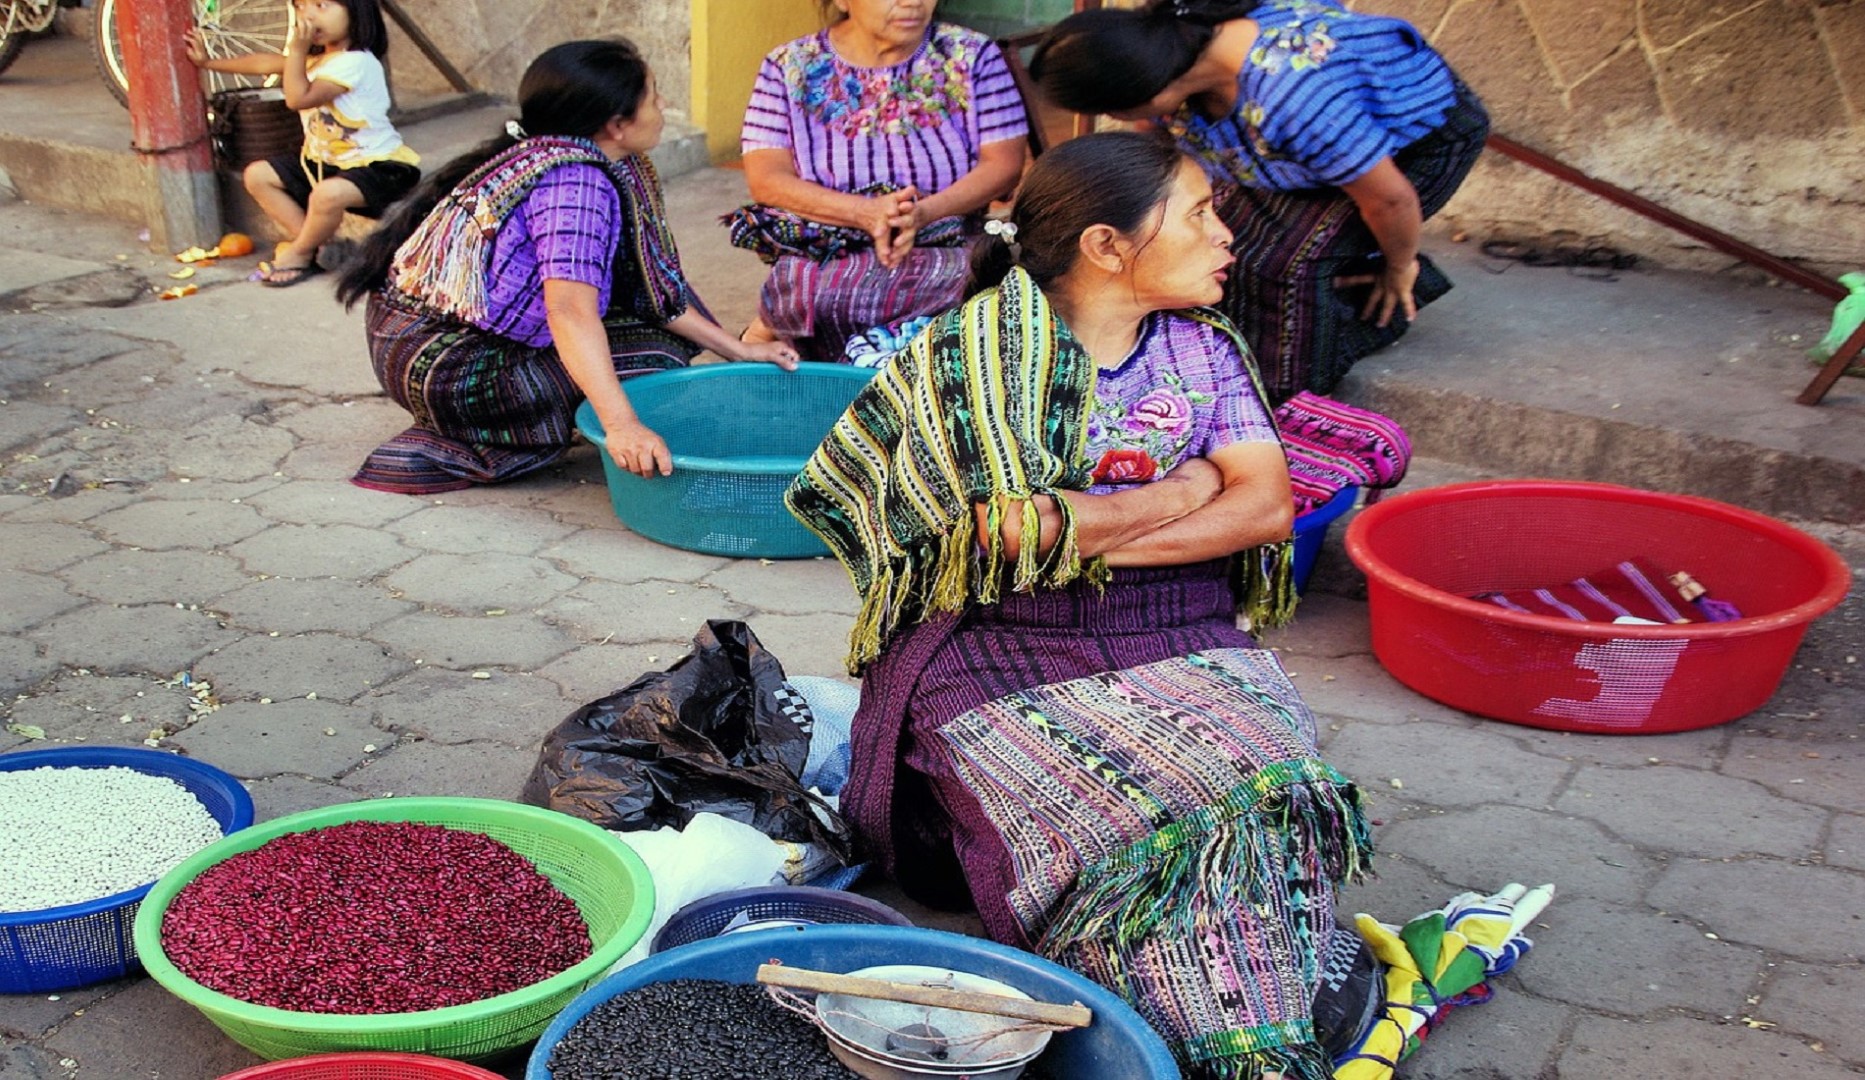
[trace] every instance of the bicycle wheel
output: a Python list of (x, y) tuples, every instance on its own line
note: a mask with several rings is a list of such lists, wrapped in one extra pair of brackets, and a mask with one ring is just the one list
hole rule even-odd
[(28, 35), (44, 31), (50, 25), (56, 10), (55, 0), (0, 0), (0, 72), (4, 72), (18, 56)]
[[(289, 0), (194, 0), (195, 20), (210, 57), (238, 56), (258, 52), (283, 53), (292, 21), (292, 9)], [(127, 105), (128, 82), (122, 58), (118, 28), (119, 0), (98, 0), (96, 7), (95, 60), (106, 85), (121, 104)], [(249, 76), (203, 71), (203, 89), (209, 95), (221, 90), (277, 84), (277, 76)], [(0, 0), (2, 4), (21, 0)]]

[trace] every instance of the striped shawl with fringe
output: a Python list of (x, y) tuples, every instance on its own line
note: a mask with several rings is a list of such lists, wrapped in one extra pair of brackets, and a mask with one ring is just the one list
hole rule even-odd
[[(1004, 281), (940, 317), (882, 369), (845, 412), (784, 495), (789, 511), (821, 537), (849, 572), (862, 602), (851, 637), (848, 667), (856, 675), (878, 656), (896, 630), (934, 614), (997, 601), (1006, 582), (1016, 592), (1061, 586), (1079, 578), (1104, 583), (1108, 573), (1104, 559), (1080, 555), (1074, 514), (1066, 500), (1054, 499), (1063, 523), (1059, 538), (1046, 555), (1026, 544), (1010, 564), (1001, 545), (1001, 495), (1021, 503), (1023, 535), (1037, 536), (1040, 522), (1034, 496), (1086, 490), (1092, 483), (1085, 455), (1087, 421), (1095, 390), (1096, 366), (1026, 271), (1014, 267)], [(1239, 605), (1254, 627), (1281, 625), (1294, 613), (1290, 547), (1286, 541), (1246, 551), (1237, 559)], [(1209, 309), (1185, 313), (1226, 331), (1246, 359), (1249, 351), (1225, 318)], [(990, 544), (977, 543), (972, 507), (987, 503)]]
[(659, 176), (647, 156), (635, 153), (612, 162), (592, 140), (566, 136), (537, 136), (524, 139), (488, 160), (449, 192), (396, 251), (389, 277), (393, 287), (431, 313), (451, 316), (473, 325), (483, 324), (488, 312), (487, 272), (493, 252), (493, 238), (535, 185), (548, 171), (572, 163), (593, 164), (604, 170), (616, 186), (624, 219), (623, 237), (632, 243), (633, 251), (617, 251), (613, 263), (615, 304), (632, 296), (635, 315), (658, 325), (679, 316), (688, 306), (689, 294), (664, 208)]

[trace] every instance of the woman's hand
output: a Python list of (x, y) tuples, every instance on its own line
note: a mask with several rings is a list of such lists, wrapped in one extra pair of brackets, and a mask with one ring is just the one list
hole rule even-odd
[(742, 342), (737, 360), (751, 362), (761, 362), (774, 364), (786, 371), (795, 371), (799, 363), (799, 355), (792, 346), (782, 341), (770, 342)]
[(1394, 313), (1399, 311), (1408, 322), (1416, 319), (1417, 307), (1413, 293), (1420, 266), (1418, 260), (1414, 259), (1403, 265), (1387, 265), (1379, 274), (1349, 275), (1336, 278), (1334, 283), (1336, 288), (1371, 284), (1372, 290), (1359, 316), (1364, 320), (1376, 321), (1376, 325), (1383, 328), (1389, 324)]
[(673, 469), (672, 455), (664, 440), (655, 432), (637, 419), (619, 420), (612, 426), (605, 424), (605, 437), (609, 455), (620, 468), (645, 478), (670, 475)]
[[(866, 198), (861, 227), (871, 236), (878, 261), (885, 267), (891, 269), (900, 264), (911, 247), (913, 234), (917, 229), (914, 206), (918, 199), (918, 192), (912, 185), (902, 189)], [(905, 245), (900, 242), (904, 225)]]
[(902, 264), (910, 253), (916, 241), (917, 231), (927, 222), (923, 210), (925, 203), (917, 198), (904, 204), (899, 212), (889, 221), (892, 229), (890, 246), (885, 249), (877, 247), (878, 258), (884, 266), (893, 267)]

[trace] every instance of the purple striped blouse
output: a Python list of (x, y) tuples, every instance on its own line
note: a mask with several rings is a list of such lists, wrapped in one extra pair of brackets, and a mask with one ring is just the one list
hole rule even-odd
[(566, 280), (592, 285), (598, 289), (599, 311), (608, 311), (613, 284), (613, 261), (620, 236), (622, 207), (614, 184), (602, 170), (591, 164), (572, 163), (547, 171), (503, 224), (494, 240), (487, 272), (488, 313), (480, 328), (537, 348), (553, 344), (543, 297), (544, 279)]
[(1027, 126), (1023, 105), (1011, 72), (995, 43), (977, 31), (935, 22), (918, 52), (898, 65), (868, 68), (851, 65), (834, 52), (826, 30), (788, 43), (767, 56), (758, 74), (741, 133), (742, 150), (788, 149), (800, 178), (838, 191), (853, 192), (873, 184), (913, 185), (924, 195), (943, 190), (977, 166), (982, 145), (1025, 137)]
[(1156, 312), (1146, 318), (1133, 352), (1117, 367), (1099, 371), (1087, 432), (1087, 455), (1094, 464), (1092, 493), (1103, 494), (1160, 477), (1186, 460), (1240, 442), (1277, 442), (1275, 425), (1253, 386), (1232, 338), (1208, 324), (1170, 312)]

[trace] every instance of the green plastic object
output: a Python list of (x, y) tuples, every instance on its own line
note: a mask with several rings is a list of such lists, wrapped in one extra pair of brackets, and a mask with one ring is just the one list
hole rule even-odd
[(626, 392), (640, 420), (665, 440), (675, 459), (672, 476), (643, 478), (619, 468), (607, 453), (603, 427), (586, 401), (575, 415), (580, 432), (599, 447), (613, 507), (618, 519), (633, 532), (667, 546), (708, 554), (744, 558), (804, 558), (829, 554), (823, 542), (791, 515), (782, 503), (783, 492), (875, 371), (830, 363), (806, 363), (793, 373), (762, 363), (708, 365), (645, 375), (626, 381)]
[[(1849, 295), (1838, 302), (1835, 309), (1832, 326), (1827, 335), (1807, 353), (1810, 358), (1821, 365), (1831, 360), (1845, 342), (1865, 321), (1865, 272), (1851, 272), (1841, 276), (1838, 281), (1849, 290)], [(1861, 365), (1854, 365), (1850, 370), (1861, 370)]]
[[(158, 881), (140, 907), (134, 927), (134, 942), (146, 969), (159, 984), (195, 1008), (240, 1045), (269, 1060), (343, 1051), (404, 1051), (464, 1060), (481, 1060), (534, 1041), (564, 1007), (603, 976), (644, 934), (655, 908), (652, 879), (643, 861), (619, 838), (590, 823), (553, 811), (499, 800), (456, 798), (390, 798), (338, 805), (300, 813), (244, 829), (202, 850)], [(593, 953), (574, 967), (529, 987), (465, 1005), (402, 1014), (360, 1015), (306, 1013), (251, 1004), (204, 987), (177, 969), (161, 948), (161, 924), (166, 909), (182, 888), (211, 866), (282, 835), (364, 820), (425, 823), (482, 833), (509, 846), (528, 859), (578, 906), (590, 929)]]

